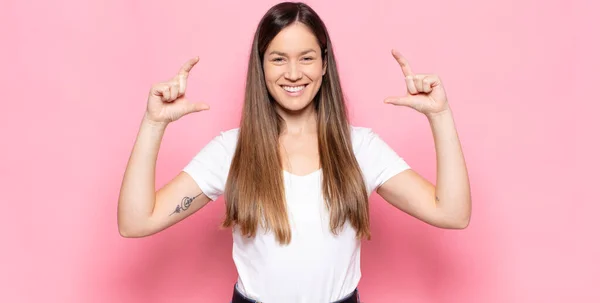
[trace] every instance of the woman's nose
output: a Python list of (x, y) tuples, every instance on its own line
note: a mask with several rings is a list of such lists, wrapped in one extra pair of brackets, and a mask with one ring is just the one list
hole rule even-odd
[(302, 78), (302, 72), (295, 63), (290, 63), (288, 67), (288, 69), (284, 76), (285, 76), (285, 78), (291, 81), (296, 81)]

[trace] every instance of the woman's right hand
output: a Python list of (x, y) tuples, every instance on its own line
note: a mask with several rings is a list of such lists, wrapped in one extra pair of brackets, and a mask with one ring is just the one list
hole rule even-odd
[(196, 57), (186, 62), (175, 77), (165, 82), (154, 84), (151, 88), (148, 99), (146, 115), (146, 118), (152, 122), (165, 125), (178, 119), (187, 114), (209, 109), (209, 105), (202, 103), (193, 103), (185, 98), (185, 94), (189, 73), (194, 66), (200, 59)]

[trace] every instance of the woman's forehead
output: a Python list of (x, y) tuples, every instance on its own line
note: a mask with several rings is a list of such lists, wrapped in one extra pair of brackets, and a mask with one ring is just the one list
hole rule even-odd
[(269, 54), (274, 51), (288, 55), (301, 55), (311, 51), (319, 52), (320, 48), (316, 37), (307, 26), (301, 23), (295, 23), (287, 27), (280, 31), (274, 38), (269, 45), (266, 53)]

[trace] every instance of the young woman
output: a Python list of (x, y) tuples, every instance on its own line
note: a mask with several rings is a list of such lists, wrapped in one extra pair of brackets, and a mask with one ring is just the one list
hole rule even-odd
[(233, 227), (233, 257), (239, 276), (234, 288), (233, 302), (358, 302), (357, 288), (360, 278), (360, 240), (370, 236), (368, 196), (375, 191), (397, 208), (429, 224), (442, 228), (463, 229), (469, 224), (471, 209), (469, 181), (451, 111), (440, 79), (435, 75), (414, 74), (405, 59), (396, 51), (392, 52), (405, 76), (408, 92), (407, 96), (386, 98), (386, 103), (414, 108), (428, 118), (433, 132), (437, 154), (437, 187), (414, 171), (371, 129), (349, 125), (331, 40), (323, 22), (309, 6), (301, 3), (280, 3), (269, 10), (259, 23), (252, 46), (248, 68), (244, 108), (239, 128), (222, 132), (206, 145), (172, 181), (155, 193), (155, 167), (161, 139), (168, 124), (187, 114), (209, 109), (208, 105), (191, 103), (185, 97), (188, 75), (199, 58), (190, 59), (170, 81), (152, 86), (145, 115), (124, 176), (118, 206), (118, 229), (123, 237), (145, 237), (168, 228), (223, 195), (226, 205), (225, 227)]

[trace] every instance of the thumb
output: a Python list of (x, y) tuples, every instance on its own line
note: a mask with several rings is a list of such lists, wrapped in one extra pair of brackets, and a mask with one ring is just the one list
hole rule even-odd
[(394, 97), (388, 97), (384, 99), (384, 103), (388, 104), (392, 104), (400, 106), (406, 106), (411, 107), (412, 104), (410, 96), (398, 97), (400, 96), (396, 96)]
[(204, 103), (189, 103), (186, 109), (187, 113), (192, 113), (210, 109), (209, 105), (208, 105)]

